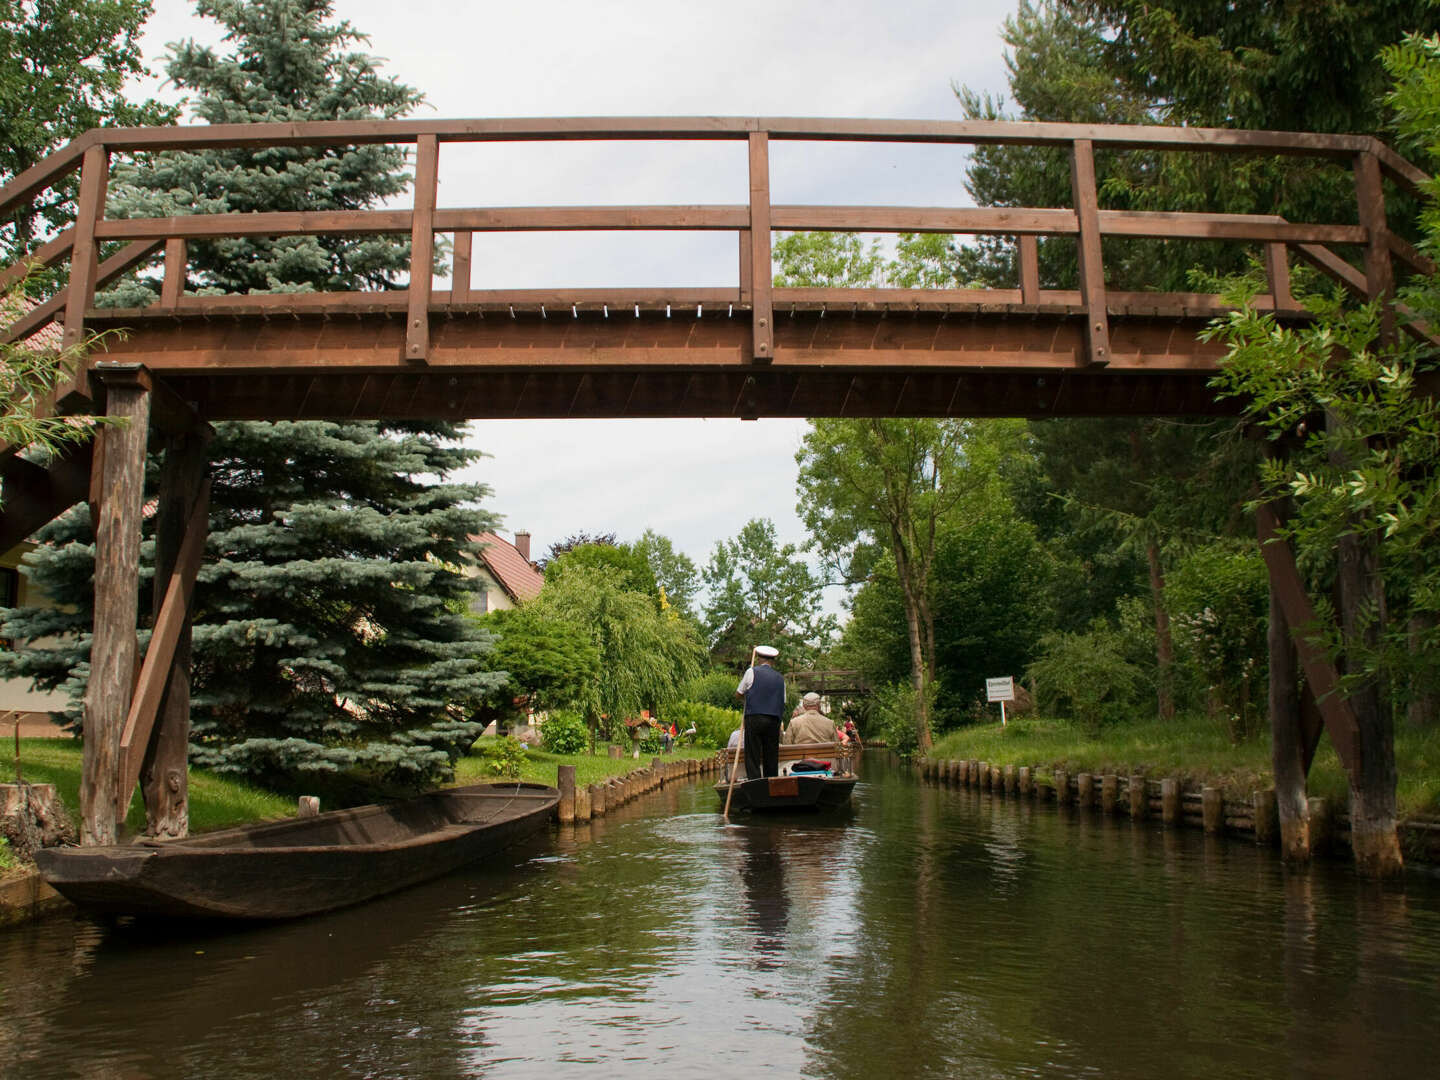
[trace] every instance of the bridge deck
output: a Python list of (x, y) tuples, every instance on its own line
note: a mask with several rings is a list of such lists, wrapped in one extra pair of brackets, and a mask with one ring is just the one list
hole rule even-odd
[(86, 320), (94, 330), (124, 329), (107, 342), (101, 361), (142, 364), (210, 419), (730, 416), (1036, 416), (1226, 414), (1234, 410), (1206, 388), (1221, 350), (1196, 340), (1206, 318), (1199, 315), (1111, 315), (1111, 363), (1097, 368), (1084, 362), (1083, 312), (1063, 304), (1045, 305), (826, 305), (777, 297), (773, 363), (754, 363), (750, 307), (718, 302), (586, 304), (450, 303), (439, 293), (431, 312), (429, 353), (424, 365), (405, 360), (406, 312), (393, 301), (364, 310), (268, 310), (180, 311), (165, 315), (95, 311)]

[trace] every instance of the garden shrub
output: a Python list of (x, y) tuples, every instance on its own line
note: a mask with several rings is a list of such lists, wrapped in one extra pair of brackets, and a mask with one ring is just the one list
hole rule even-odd
[(557, 711), (550, 713), (540, 729), (544, 749), (550, 752), (560, 754), (576, 754), (584, 752), (589, 744), (589, 733), (588, 728), (580, 714), (569, 711)]
[(518, 778), (526, 758), (526, 748), (520, 741), (512, 736), (506, 736), (486, 745), (479, 745), (479, 755), (485, 764), (485, 771), (505, 777)]
[(741, 716), (731, 709), (718, 707), (707, 703), (686, 700), (669, 704), (664, 709), (664, 719), (675, 724), (678, 730), (684, 731), (691, 727), (695, 728), (694, 744), (698, 747), (719, 748), (727, 745), (730, 734), (741, 724)]
[(1073, 717), (1082, 727), (1093, 732), (1108, 723), (1124, 719), (1137, 705), (1137, 696), (1145, 683), (1142, 670), (1126, 656), (1125, 641), (1121, 633), (1097, 618), (1086, 632), (1049, 634), (1041, 639), (1042, 656), (1027, 667), (1027, 676), (1033, 680), (1038, 698), (1046, 708), (1059, 715)]
[(739, 680), (735, 675), (722, 671), (712, 671), (688, 681), (681, 686), (679, 696), (684, 702), (701, 703), (734, 712), (741, 712), (744, 701), (736, 695), (735, 690)]
[(657, 755), (662, 753), (664, 749), (664, 739), (658, 728), (649, 728), (639, 744), (639, 749), (642, 755)]

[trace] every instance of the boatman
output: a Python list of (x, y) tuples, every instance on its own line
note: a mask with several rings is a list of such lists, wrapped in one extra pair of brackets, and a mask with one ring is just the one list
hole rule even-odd
[(786, 698), (784, 678), (772, 665), (779, 652), (774, 646), (761, 645), (754, 648), (755, 663), (745, 673), (737, 688), (736, 695), (744, 698), (744, 751), (747, 780), (778, 775), (781, 724)]

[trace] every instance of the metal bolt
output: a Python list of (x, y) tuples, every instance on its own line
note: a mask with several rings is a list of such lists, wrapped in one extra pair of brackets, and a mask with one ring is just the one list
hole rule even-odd
[(762, 317), (762, 318), (758, 320), (758, 324), (761, 328), (768, 326), (768, 320)]

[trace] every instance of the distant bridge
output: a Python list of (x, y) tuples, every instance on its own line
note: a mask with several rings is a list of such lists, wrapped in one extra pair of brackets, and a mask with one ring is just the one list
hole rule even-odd
[[(3, 452), (0, 544), (12, 544), (78, 500), (91, 499), (97, 531), (94, 663), (85, 710), (84, 840), (112, 839), (138, 777), (151, 811), (183, 816), (188, 684), (188, 604), (206, 540), (205, 432), (209, 421), (235, 419), (461, 419), (503, 417), (1110, 416), (1234, 414), (1207, 389), (1222, 349), (1195, 336), (1225, 305), (1217, 294), (1115, 291), (1107, 286), (1103, 241), (1131, 237), (1244, 243), (1264, 259), (1269, 291), (1255, 302), (1285, 322), (1307, 318), (1290, 293), (1290, 261), (1303, 260), (1363, 298), (1390, 299), (1396, 268), (1434, 269), (1386, 223), (1384, 182), (1418, 193), (1426, 176), (1372, 137), (1142, 126), (764, 118), (372, 121), (93, 130), (0, 188), (0, 221), (80, 174), (76, 221), (22, 264), (0, 269), (0, 287), (14, 285), (32, 264), (68, 269), (64, 284), (7, 331), (4, 340), (24, 340), (58, 319), (66, 345), (79, 345), (90, 332), (117, 329), (55, 400), (59, 411), (98, 410), (131, 420), (45, 468)], [(111, 156), (182, 150), (364, 144), (414, 146), (416, 168), (412, 208), (113, 219), (105, 215)], [(748, 200), (737, 205), (437, 207), (442, 145), (575, 140), (732, 140), (748, 148)], [(1070, 158), (1072, 204), (1067, 208), (778, 205), (771, 203), (770, 144), (776, 140), (1052, 147)], [(1096, 149), (1319, 158), (1354, 172), (1354, 221), (1298, 224), (1274, 216), (1101, 210), (1093, 167)], [(736, 283), (721, 289), (472, 289), (473, 237), (497, 231), (707, 230), (736, 236)], [(438, 291), (427, 268), (398, 291), (210, 296), (191, 291), (188, 244), (237, 236), (408, 236), (414, 267), (430, 268), (439, 234), (453, 237), (453, 285)], [(774, 230), (946, 233), (1014, 238), (1018, 279), (1005, 289), (775, 288), (770, 243)], [(136, 680), (139, 539), (144, 453), (152, 425), (168, 445), (157, 514), (160, 548), (153, 635)], [(147, 265), (164, 273), (159, 301), (141, 310), (96, 309), (96, 290)], [(1292, 627), (1313, 619), (1287, 548), (1269, 544), (1273, 588)], [(1077, 290), (1042, 288), (1037, 253), (1041, 236), (1075, 241)], [(1337, 694), (1319, 707), (1349, 769), (1354, 726)], [(1324, 694), (1326, 659), (1307, 657), (1308, 684)]]

